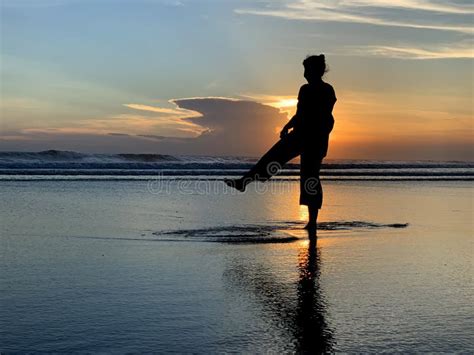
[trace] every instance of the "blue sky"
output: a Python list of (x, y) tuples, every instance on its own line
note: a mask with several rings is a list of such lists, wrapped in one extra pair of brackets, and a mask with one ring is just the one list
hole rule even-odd
[[(325, 53), (331, 70), (326, 80), (334, 85), (339, 99), (335, 109), (336, 123), (329, 158), (404, 159), (472, 159), (473, 5), (467, 1), (401, 0), (352, 0), (330, 1), (279, 0), (275, 1), (127, 0), (1, 0), (1, 115), (0, 150), (70, 149), (95, 152), (114, 151), (192, 154), (260, 154), (273, 143), (287, 113), (291, 114), (298, 89), (303, 83), (301, 62), (307, 54)], [(236, 120), (261, 132), (258, 137), (245, 127), (237, 130)], [(186, 101), (186, 106), (179, 107), (180, 98), (202, 98)], [(257, 101), (260, 105), (244, 104), (235, 100)], [(203, 107), (214, 116), (211, 121), (203, 111)]]

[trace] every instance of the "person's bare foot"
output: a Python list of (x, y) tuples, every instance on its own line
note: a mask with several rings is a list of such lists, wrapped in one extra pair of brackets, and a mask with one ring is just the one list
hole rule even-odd
[(227, 186), (234, 188), (241, 192), (244, 192), (246, 187), (242, 179), (229, 179), (228, 178), (224, 179), (224, 181)]

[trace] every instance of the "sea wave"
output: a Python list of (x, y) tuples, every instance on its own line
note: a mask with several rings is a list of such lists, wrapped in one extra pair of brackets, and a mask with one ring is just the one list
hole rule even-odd
[[(250, 157), (220, 156), (195, 156), (155, 154), (97, 154), (83, 153), (71, 151), (48, 150), (37, 152), (0, 152), (0, 179), (11, 179), (15, 176), (76, 176), (80, 177), (113, 176), (121, 177), (158, 176), (169, 177), (173, 176), (192, 177), (219, 176), (240, 176), (256, 162), (256, 158)], [(455, 161), (445, 162), (423, 161), (378, 161), (356, 160), (328, 160), (322, 166), (321, 175), (335, 179), (342, 178), (356, 178), (369, 179), (382, 177), (391, 178), (415, 178), (452, 179), (469, 180), (474, 179), (474, 162), (465, 162)], [(288, 164), (280, 171), (279, 176), (284, 177), (290, 177), (299, 175), (299, 163), (292, 162)]]

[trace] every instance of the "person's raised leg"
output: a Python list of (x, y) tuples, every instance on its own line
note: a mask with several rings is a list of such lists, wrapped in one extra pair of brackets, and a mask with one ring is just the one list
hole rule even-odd
[(246, 186), (251, 182), (258, 180), (259, 181), (266, 181), (278, 172), (283, 165), (300, 154), (300, 143), (295, 135), (289, 134), (289, 135), (281, 139), (266, 153), (259, 160), (252, 168), (239, 179), (224, 179), (224, 182), (229, 186), (235, 188), (241, 192), (245, 191)]

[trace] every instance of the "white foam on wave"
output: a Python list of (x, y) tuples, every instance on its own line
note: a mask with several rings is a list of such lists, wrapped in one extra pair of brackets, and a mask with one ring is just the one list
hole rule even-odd
[[(241, 175), (255, 163), (256, 159), (248, 157), (216, 156), (203, 156), (151, 154), (94, 154), (69, 151), (50, 150), (38, 152), (0, 152), (0, 175), (33, 175), (78, 176), (86, 175), (97, 176), (139, 176), (148, 175), (173, 176), (218, 176)], [(329, 160), (324, 162), (321, 172), (321, 176), (329, 176), (334, 179), (347, 178), (375, 179), (379, 177), (392, 178), (406, 178), (429, 177), (441, 180), (446, 178), (464, 180), (474, 179), (474, 162), (419, 162), (339, 161)], [(295, 176), (299, 174), (299, 164), (289, 163), (280, 171), (279, 176)]]

